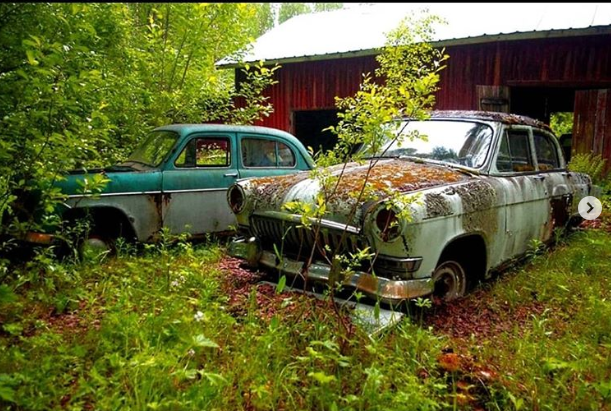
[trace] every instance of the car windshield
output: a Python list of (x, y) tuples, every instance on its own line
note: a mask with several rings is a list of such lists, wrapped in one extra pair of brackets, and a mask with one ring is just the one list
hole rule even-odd
[(382, 145), (377, 155), (384, 157), (393, 157), (402, 156), (427, 160), (432, 160), (474, 168), (478, 168), (484, 165), (492, 141), (493, 131), (489, 125), (482, 123), (470, 121), (444, 120), (428, 120), (424, 121), (406, 121), (389, 124), (393, 131), (392, 135), (400, 134), (399, 138)]
[(130, 156), (124, 164), (130, 163), (135, 163), (151, 167), (156, 167), (160, 165), (174, 145), (178, 137), (178, 133), (171, 131), (154, 131), (149, 134), (145, 140)]

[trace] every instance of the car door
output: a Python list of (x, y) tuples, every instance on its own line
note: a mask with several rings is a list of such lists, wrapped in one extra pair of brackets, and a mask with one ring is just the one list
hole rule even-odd
[(545, 179), (537, 169), (533, 146), (532, 128), (525, 126), (506, 127), (501, 137), (502, 138), (496, 160), (496, 171), (502, 178), (505, 201), (505, 235), (498, 240), (504, 242), (501, 260), (506, 260), (517, 256), (526, 252), (532, 239), (541, 239), (547, 228), (550, 207)]
[(289, 143), (273, 137), (253, 134), (240, 134), (239, 138), (240, 144), (239, 152), (240, 154), (240, 178), (282, 175), (300, 171), (297, 167), (297, 150), (293, 147)]
[(163, 196), (162, 207), (163, 224), (172, 234), (187, 233), (195, 235), (226, 230), (235, 223), (235, 218), (226, 201), (226, 193), (229, 186), (234, 183), (239, 176), (237, 166), (235, 145), (236, 137), (234, 133), (215, 133), (213, 134), (195, 134), (186, 138), (182, 146), (163, 172)]
[(565, 166), (561, 159), (560, 147), (555, 137), (543, 130), (539, 130), (533, 129), (533, 137), (537, 166), (541, 178), (545, 185), (546, 193), (550, 206), (550, 210), (546, 227), (547, 229), (542, 240), (545, 241), (551, 238), (554, 229), (564, 227), (568, 221), (570, 216), (573, 194), (570, 188), (571, 180), (571, 174), (565, 170)]

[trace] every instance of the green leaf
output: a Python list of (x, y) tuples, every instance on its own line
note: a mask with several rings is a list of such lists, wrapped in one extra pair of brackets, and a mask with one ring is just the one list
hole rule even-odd
[(203, 372), (200, 371), (200, 374), (214, 385), (221, 385), (221, 383), (227, 383), (227, 381), (222, 375), (217, 373)]
[(23, 326), (21, 324), (17, 323), (9, 323), (11, 324), (7, 324), (3, 325), (3, 329), (10, 334), (16, 336), (21, 334), (23, 330)]
[(336, 380), (336, 377), (332, 375), (328, 375), (323, 372), (318, 371), (320, 372), (312, 372), (308, 373), (308, 376), (312, 378), (321, 384), (326, 385)]
[(2, 284), (4, 285), (0, 285), (0, 303), (9, 303), (17, 301), (17, 296), (13, 291), (8, 285)]
[(286, 276), (284, 275), (282, 276), (281, 276), (276, 287), (276, 293), (278, 294), (282, 293), (285, 287), (286, 283)]
[(192, 380), (196, 378), (198, 374), (198, 370), (194, 369), (189, 369), (184, 371), (184, 375), (186, 379), (188, 379)]
[(26, 54), (28, 61), (29, 64), (35, 66), (39, 65), (39, 63), (34, 57), (34, 52), (31, 50), (26, 50)]
[(0, 386), (0, 398), (4, 401), (11, 402), (15, 402), (14, 398), (15, 392), (13, 389), (7, 386)]
[(219, 347), (219, 345), (213, 341), (207, 338), (204, 335), (200, 334), (193, 338), (193, 342), (195, 346), (200, 347), (220, 348)]
[(273, 247), (275, 255), (278, 259), (279, 260), (283, 259), (282, 258), (281, 254), (276, 244), (274, 242)]

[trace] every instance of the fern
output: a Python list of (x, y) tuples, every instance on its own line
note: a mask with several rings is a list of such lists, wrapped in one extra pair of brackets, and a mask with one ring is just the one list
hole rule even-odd
[(593, 184), (601, 184), (605, 179), (605, 167), (606, 159), (603, 159), (600, 154), (595, 155), (592, 153), (580, 153), (572, 156), (570, 163), (568, 165), (568, 170), (575, 172), (587, 173), (591, 177)]

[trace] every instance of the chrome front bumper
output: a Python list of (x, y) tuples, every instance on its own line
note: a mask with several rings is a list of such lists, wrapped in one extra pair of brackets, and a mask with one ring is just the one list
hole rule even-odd
[[(434, 286), (431, 278), (418, 279), (396, 280), (380, 277), (361, 271), (356, 271), (350, 276), (345, 278), (342, 284), (349, 287), (353, 287), (369, 296), (387, 303), (394, 303), (427, 295), (433, 292)], [(291, 276), (306, 279), (304, 268), (305, 262), (284, 258), (280, 262), (274, 253), (263, 250), (256, 237), (234, 239), (228, 246), (228, 255), (246, 260), (251, 267), (261, 265), (268, 268), (277, 269), (282, 273)], [(328, 283), (331, 277), (331, 265), (315, 262), (308, 267), (307, 279), (315, 281)], [(402, 259), (416, 269), (420, 266), (421, 258)]]

